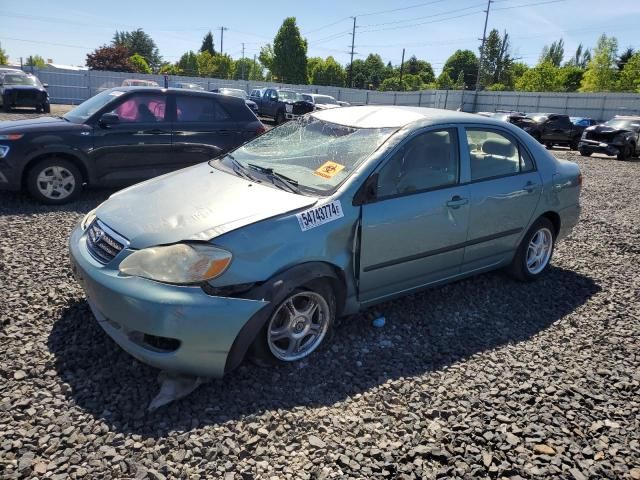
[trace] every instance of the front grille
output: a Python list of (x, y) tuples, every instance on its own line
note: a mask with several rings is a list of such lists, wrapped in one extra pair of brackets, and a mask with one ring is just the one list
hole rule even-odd
[(86, 243), (89, 253), (100, 263), (105, 264), (110, 261), (128, 245), (128, 241), (123, 237), (112, 230), (99, 220), (95, 219), (87, 229), (86, 236)]

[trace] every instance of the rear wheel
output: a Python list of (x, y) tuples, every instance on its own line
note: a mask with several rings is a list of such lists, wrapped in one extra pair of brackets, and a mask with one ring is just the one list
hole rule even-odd
[(277, 125), (284, 123), (286, 119), (284, 113), (285, 112), (279, 111), (276, 116), (276, 118), (275, 120)]
[(630, 145), (626, 145), (622, 147), (617, 156), (618, 161), (619, 160), (626, 160), (631, 157), (632, 151), (633, 153), (632, 146)]
[(592, 152), (591, 152), (584, 150), (580, 150), (579, 152), (581, 156), (583, 156), (588, 157), (592, 155)]
[(571, 150), (578, 150), (578, 147), (580, 139), (581, 138), (577, 137), (573, 139), (572, 140), (569, 146)]
[(36, 164), (28, 173), (26, 181), (27, 187), (31, 195), (40, 202), (48, 204), (63, 204), (71, 201), (79, 194), (82, 184), (82, 175), (76, 166), (70, 161), (63, 158), (51, 157)]
[(10, 105), (8, 103), (4, 103), (3, 108), (6, 113), (10, 113), (12, 109)]
[(508, 270), (513, 277), (521, 281), (533, 281), (540, 277), (547, 269), (553, 254), (557, 232), (549, 219), (541, 216), (532, 226), (524, 237)]
[(51, 109), (50, 107), (50, 103), (48, 102), (47, 102), (43, 104), (43, 112), (46, 113), (50, 113)]
[(548, 142), (546, 144), (545, 142), (545, 146), (547, 149), (551, 149), (553, 148), (553, 144)]
[(314, 282), (314, 285), (304, 286), (291, 292), (274, 310), (253, 345), (253, 357), (260, 363), (287, 363), (302, 360), (318, 349), (328, 335), (333, 324), (336, 310), (335, 296), (331, 288), (324, 282)]

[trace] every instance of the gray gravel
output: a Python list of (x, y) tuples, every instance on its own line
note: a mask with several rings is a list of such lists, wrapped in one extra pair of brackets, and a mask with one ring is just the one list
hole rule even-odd
[(210, 382), (186, 398), (150, 414), (144, 410), (157, 391), (157, 372), (126, 355), (98, 328), (68, 267), (66, 236), (81, 216), (108, 196), (110, 191), (88, 191), (79, 202), (64, 207), (44, 207), (19, 194), (0, 194), (0, 478), (271, 478), (561, 478), (565, 479), (640, 478), (640, 162), (620, 162), (603, 157), (581, 158), (562, 149), (555, 153), (578, 160), (584, 172), (583, 218), (573, 235), (558, 247), (550, 273), (538, 284), (519, 284), (496, 272), (382, 305), (387, 326), (373, 329), (365, 314), (337, 327), (331, 345), (299, 366), (263, 368), (248, 364), (221, 381)]

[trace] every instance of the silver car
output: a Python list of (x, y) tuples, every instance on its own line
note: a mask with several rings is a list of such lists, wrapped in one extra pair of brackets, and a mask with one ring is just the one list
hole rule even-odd
[(291, 362), (306, 358), (323, 343), (335, 319), (399, 296), (494, 269), (507, 268), (518, 280), (534, 281), (548, 269), (556, 242), (568, 234), (579, 219), (582, 176), (576, 164), (557, 159), (529, 135), (510, 124), (470, 114), (414, 107), (364, 106), (318, 111), (270, 131), (221, 158), (144, 182), (119, 192), (87, 215), (72, 233), (69, 244), (74, 271), (101, 326), (123, 348), (137, 358), (156, 367), (186, 373), (218, 377), (236, 367), (248, 353), (264, 361)]

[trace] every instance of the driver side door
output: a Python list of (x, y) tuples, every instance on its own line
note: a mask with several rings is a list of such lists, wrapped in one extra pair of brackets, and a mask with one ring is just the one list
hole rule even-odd
[(469, 205), (467, 187), (460, 181), (461, 161), (457, 128), (451, 127), (420, 132), (404, 142), (377, 171), (377, 185), (375, 198), (362, 205), (359, 280), (359, 299), (365, 303), (372, 303), (425, 286), (458, 274), (462, 264), (469, 219)]

